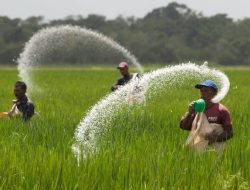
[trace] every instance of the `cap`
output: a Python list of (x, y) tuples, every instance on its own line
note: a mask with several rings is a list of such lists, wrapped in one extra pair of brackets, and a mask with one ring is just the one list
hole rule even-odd
[(206, 80), (200, 84), (196, 84), (195, 87), (195, 88), (200, 89), (205, 86), (205, 87), (209, 87), (216, 91), (217, 92), (218, 91), (218, 87), (217, 86), (214, 82), (215, 81), (210, 80)]
[(126, 68), (127, 67), (128, 69), (128, 64), (125, 62), (121, 62), (118, 66), (117, 68), (119, 69), (122, 68)]

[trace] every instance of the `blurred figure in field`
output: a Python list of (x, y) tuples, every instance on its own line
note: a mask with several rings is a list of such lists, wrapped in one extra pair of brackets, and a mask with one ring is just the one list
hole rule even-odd
[(11, 117), (21, 117), (25, 120), (29, 120), (34, 114), (34, 106), (32, 102), (30, 101), (26, 95), (26, 93), (27, 87), (25, 83), (21, 81), (17, 81), (14, 86), (14, 94), (16, 98), (16, 100), (13, 100), (13, 105), (11, 109), (8, 113), (8, 116)]
[(132, 79), (137, 78), (135, 77), (139, 77), (139, 74), (137, 73), (130, 73), (129, 71), (129, 67), (127, 63), (126, 62), (122, 62), (118, 65), (117, 69), (119, 69), (122, 76), (122, 77), (117, 80), (115, 84), (111, 87), (111, 90), (114, 91), (118, 89), (120, 87), (126, 84)]

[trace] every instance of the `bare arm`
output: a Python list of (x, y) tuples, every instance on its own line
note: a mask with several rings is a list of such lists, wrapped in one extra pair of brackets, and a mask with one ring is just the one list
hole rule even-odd
[(14, 103), (11, 108), (9, 112), (8, 113), (9, 118), (10, 117), (14, 116), (16, 107), (16, 104)]

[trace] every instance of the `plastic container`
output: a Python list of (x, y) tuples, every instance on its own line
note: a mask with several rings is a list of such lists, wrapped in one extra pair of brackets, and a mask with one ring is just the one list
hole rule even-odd
[(8, 112), (0, 112), (0, 118), (4, 118), (8, 117)]
[(199, 99), (195, 101), (194, 102), (194, 108), (196, 112), (200, 112), (199, 113), (204, 111), (205, 109), (205, 105), (206, 107), (205, 101), (203, 99)]

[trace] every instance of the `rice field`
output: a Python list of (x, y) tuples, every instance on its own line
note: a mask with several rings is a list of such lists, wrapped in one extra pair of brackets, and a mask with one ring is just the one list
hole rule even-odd
[[(234, 130), (234, 137), (227, 142), (226, 150), (221, 154), (209, 151), (199, 155), (183, 147), (189, 132), (179, 129), (179, 121), (182, 115), (186, 112), (189, 102), (199, 98), (199, 92), (193, 88), (193, 81), (187, 81), (187, 85), (177, 85), (161, 92), (148, 100), (144, 107), (136, 106), (122, 107), (118, 115), (112, 119), (112, 124), (103, 132), (98, 140), (97, 152), (78, 162), (72, 151), (72, 146), (75, 142), (74, 133), (78, 124), (86, 113), (96, 102), (109, 93), (111, 86), (119, 76), (117, 69), (94, 68), (52, 68), (36, 69), (34, 79), (36, 91), (31, 97), (38, 113), (31, 121), (26, 123), (18, 119), (0, 119), (0, 189), (210, 189), (250, 189), (250, 88), (250, 68), (221, 68), (230, 79), (231, 87), (229, 92), (222, 102), (231, 112)], [(13, 97), (13, 84), (18, 78), (16, 68), (1, 68), (0, 69), (0, 111), (8, 111), (11, 106)]]

